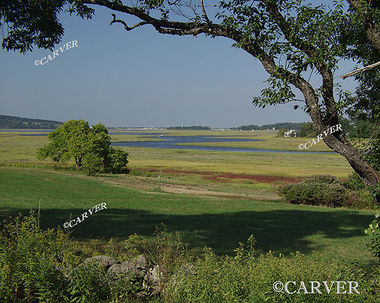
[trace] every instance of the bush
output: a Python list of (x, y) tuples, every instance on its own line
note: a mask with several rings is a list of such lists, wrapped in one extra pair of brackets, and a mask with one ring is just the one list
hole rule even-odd
[(289, 184), (279, 188), (279, 192), (289, 203), (296, 204), (321, 205), (332, 207), (366, 208), (374, 208), (376, 204), (372, 194), (365, 189), (354, 191), (347, 188), (356, 188), (360, 187), (358, 182), (355, 176), (351, 177), (350, 182), (343, 183), (338, 180), (335, 177), (327, 175), (318, 175), (309, 177), (296, 184)]
[(349, 191), (348, 197), (347, 198), (343, 203), (344, 207), (360, 209), (372, 209), (376, 207), (376, 201), (373, 195), (368, 190), (364, 189), (364, 190), (353, 191)]
[(315, 176), (311, 176), (304, 179), (305, 182), (312, 183), (330, 184), (336, 183), (337, 184), (341, 184), (336, 177), (329, 175), (313, 175)]
[(350, 174), (347, 181), (345, 183), (344, 181), (344, 186), (348, 189), (356, 191), (356, 190), (360, 190), (365, 189), (365, 185), (358, 174), (355, 172), (354, 172)]
[(280, 194), (284, 196), (287, 201), (294, 204), (323, 205), (333, 207), (337, 207), (342, 206), (348, 195), (346, 188), (332, 176), (313, 176), (305, 179), (299, 183), (287, 185), (281, 188), (280, 189)]

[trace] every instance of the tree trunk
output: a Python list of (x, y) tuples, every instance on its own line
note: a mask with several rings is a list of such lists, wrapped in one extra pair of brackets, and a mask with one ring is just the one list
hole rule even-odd
[(76, 157), (78, 158), (75, 158), (76, 165), (79, 170), (81, 169), (82, 163), (82, 158), (80, 157)]
[(351, 166), (360, 177), (367, 186), (374, 186), (380, 182), (380, 176), (372, 166), (365, 160), (361, 157), (359, 151), (357, 151), (345, 137), (343, 133), (334, 133), (325, 138), (324, 141), (329, 147), (341, 155), (345, 157)]
[[(360, 156), (360, 152), (354, 148), (350, 142), (347, 139), (342, 131), (337, 131), (326, 136), (323, 140), (326, 144), (330, 148), (341, 155), (346, 158), (350, 165), (358, 175), (359, 175), (366, 186), (375, 186), (380, 183), (380, 175), (369, 163)], [(321, 133), (334, 125), (338, 124), (338, 117), (335, 108), (333, 113), (328, 114), (329, 119), (327, 120), (322, 118), (321, 112), (318, 105), (318, 99), (313, 88), (306, 82), (299, 86), (305, 98), (306, 103), (310, 109), (309, 113), (312, 120), (314, 129), (319, 133)], [(380, 194), (376, 194), (377, 203), (380, 203)], [(325, 99), (330, 98), (333, 103), (333, 96), (328, 96), (324, 95)], [(331, 82), (327, 85), (332, 87)]]
[[(354, 170), (360, 177), (366, 186), (375, 186), (380, 183), (380, 176), (378, 172), (365, 160), (360, 156), (360, 152), (354, 148), (350, 142), (347, 139), (342, 131), (338, 131), (333, 133), (326, 136), (323, 140), (326, 144), (330, 148), (341, 155), (346, 158), (350, 165)], [(334, 123), (324, 123), (318, 118), (311, 114), (313, 124), (318, 132), (321, 133), (337, 123), (336, 119), (332, 119)], [(377, 194), (376, 197), (377, 203), (380, 203), (380, 194)]]

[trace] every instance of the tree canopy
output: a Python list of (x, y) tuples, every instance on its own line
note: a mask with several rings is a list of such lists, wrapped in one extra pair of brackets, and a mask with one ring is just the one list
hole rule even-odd
[(299, 135), (301, 137), (313, 137), (318, 135), (314, 132), (312, 125), (312, 123), (308, 122), (310, 123), (306, 123), (303, 125), (301, 127)]
[(87, 121), (79, 120), (71, 120), (66, 122), (60, 127), (50, 133), (48, 137), (51, 142), (38, 150), (38, 158), (41, 159), (51, 158), (54, 162), (62, 162), (74, 159), (77, 169), (83, 169), (88, 175), (93, 175), (100, 172), (126, 172), (126, 167), (128, 154), (122, 150), (111, 147), (111, 139), (106, 128), (103, 124), (98, 124), (90, 127)]
[[(93, 7), (109, 8), (113, 13), (110, 24), (120, 24), (127, 31), (135, 30), (142, 26), (151, 26), (159, 33), (179, 36), (204, 34), (209, 37), (224, 37), (230, 39), (235, 47), (242, 49), (260, 62), (268, 73), (267, 87), (261, 91), (260, 96), (253, 97), (253, 105), (260, 107), (296, 101), (300, 104), (295, 107), (303, 110), (310, 115), (315, 133), (321, 133), (326, 129), (339, 123), (339, 117), (350, 107), (356, 109), (363, 107), (368, 111), (377, 99), (373, 99), (367, 90), (360, 89), (366, 97), (352, 99), (336, 85), (334, 74), (341, 59), (353, 59), (360, 65), (373, 59), (372, 54), (377, 56), (380, 50), (380, 35), (377, 21), (380, 15), (380, 9), (370, 0), (345, 0), (331, 1), (331, 5), (323, 5), (318, 2), (301, 0), (225, 0), (217, 3), (200, 0), (139, 0), (133, 1), (111, 0), (47, 0), (35, 1), (7, 0), (2, 2), (0, 10), (1, 23), (7, 25), (8, 31), (3, 40), (3, 47), (9, 50), (29, 51), (33, 45), (50, 48), (58, 42), (63, 33), (63, 29), (57, 15), (65, 9), (71, 14), (75, 14), (83, 18), (90, 18), (94, 12)], [(366, 161), (345, 136), (344, 132), (337, 132), (323, 139), (331, 149), (344, 156), (367, 185), (374, 185), (380, 182), (379, 173)], [(137, 17), (139, 21), (133, 25), (127, 20), (129, 16)], [(319, 86), (312, 83), (311, 78), (317, 79), (323, 84)], [(302, 99), (296, 98), (296, 90), (301, 93)], [(363, 101), (368, 96), (371, 102)], [(375, 109), (374, 118), (378, 117)]]

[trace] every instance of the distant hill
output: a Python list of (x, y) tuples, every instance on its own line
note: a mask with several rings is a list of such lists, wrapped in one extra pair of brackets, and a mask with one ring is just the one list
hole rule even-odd
[(49, 120), (23, 118), (14, 116), (0, 115), (0, 129), (55, 129), (61, 125), (62, 125), (62, 122)]
[(286, 122), (284, 123), (280, 123), (264, 125), (260, 126), (256, 125), (245, 125), (234, 128), (232, 129), (247, 130), (262, 130), (271, 129), (275, 128), (276, 130), (283, 129), (283, 128), (289, 130), (291, 129), (296, 130), (300, 130), (301, 126), (305, 124), (307, 122), (298, 123)]

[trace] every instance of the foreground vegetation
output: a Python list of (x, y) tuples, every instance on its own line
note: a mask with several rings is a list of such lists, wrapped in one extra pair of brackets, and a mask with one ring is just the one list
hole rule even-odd
[[(153, 294), (133, 271), (123, 275), (116, 275), (95, 261), (82, 263), (84, 259), (75, 254), (75, 245), (63, 231), (55, 229), (44, 231), (39, 228), (38, 216), (20, 217), (3, 223), (0, 236), (0, 301), (12, 302), (109, 302), (273, 302), (376, 302), (379, 283), (373, 276), (354, 266), (343, 265), (335, 261), (324, 261), (315, 253), (310, 259), (299, 253), (287, 258), (268, 253), (261, 255), (255, 251), (255, 240), (253, 236), (249, 237), (247, 245), (240, 244), (232, 257), (218, 258), (210, 248), (205, 248), (202, 254), (195, 258), (188, 255), (180, 241), (161, 231), (157, 232), (155, 240), (149, 244), (136, 236), (129, 237), (124, 243), (122, 251), (113, 251), (110, 244), (108, 252), (121, 261), (142, 253), (148, 258), (150, 264), (159, 265), (158, 285)], [(306, 290), (299, 288), (297, 293), (274, 292), (273, 284), (277, 281), (293, 281), (299, 285), (302, 281), (356, 281), (358, 286), (358, 293), (340, 290), (334, 285), (329, 292), (322, 289), (321, 293), (308, 294), (311, 290), (308, 282)]]

